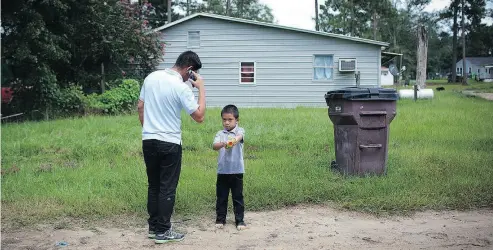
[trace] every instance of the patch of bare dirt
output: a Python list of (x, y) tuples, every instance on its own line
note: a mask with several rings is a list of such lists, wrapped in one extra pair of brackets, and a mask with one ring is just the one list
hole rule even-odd
[[(453, 211), (435, 212), (431, 211), (418, 213), (411, 216), (397, 216), (377, 217), (361, 213), (341, 211), (325, 206), (302, 206), (274, 211), (260, 212), (247, 212), (245, 218), (249, 228), (238, 232), (230, 220), (224, 229), (215, 229), (212, 218), (204, 218), (198, 221), (189, 221), (175, 225), (176, 231), (186, 232), (186, 239), (181, 242), (158, 245), (146, 238), (148, 229), (144, 226), (134, 226), (122, 223), (123, 227), (76, 226), (68, 226), (41, 225), (25, 230), (7, 230), (2, 233), (1, 249), (144, 249), (289, 249), (458, 249), (493, 249), (493, 210), (480, 210), (463, 212)], [(67, 246), (56, 246), (56, 242), (66, 241)]]
[(476, 95), (482, 98), (493, 101), (493, 93), (476, 93)]
[(480, 93), (472, 91), (466, 90), (461, 92), (467, 96), (474, 96), (482, 98), (488, 100), (493, 101), (493, 93)]

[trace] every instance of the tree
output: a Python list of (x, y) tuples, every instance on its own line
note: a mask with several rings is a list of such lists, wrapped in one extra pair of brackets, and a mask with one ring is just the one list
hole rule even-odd
[(19, 104), (18, 109), (22, 111), (37, 109), (45, 111), (56, 106), (60, 96), (60, 90), (74, 84), (86, 88), (98, 88), (101, 77), (100, 68), (101, 63), (118, 72), (121, 78), (123, 72), (121, 68), (127, 65), (130, 59), (137, 64), (142, 72), (148, 72), (154, 68), (162, 54), (164, 47), (155, 34), (147, 34), (149, 29), (148, 21), (139, 14), (141, 10), (136, 10), (135, 6), (126, 1), (109, 0), (105, 2), (88, 0), (52, 0), (50, 1), (6, 1), (2, 3), (2, 27), (3, 31), (2, 36), (3, 49), (2, 58), (2, 65), (6, 65), (12, 73), (12, 78), (2, 84), (10, 84), (14, 89)]
[[(453, 45), (452, 52), (453, 53), (451, 61), (451, 74), (452, 82), (456, 82), (456, 64), (458, 57), (457, 55), (458, 51), (457, 41), (458, 41), (457, 37), (459, 29), (458, 20), (458, 16), (461, 11), (461, 0), (452, 0), (452, 1), (448, 9), (440, 14), (442, 19), (453, 19), (452, 27), (451, 27), (453, 35), (452, 40)], [(465, 0), (464, 5), (464, 14), (466, 19), (470, 21), (469, 25), (464, 24), (464, 30), (472, 31), (477, 30), (480, 26), (482, 18), (485, 16), (486, 12), (485, 8), (486, 4), (484, 0)], [(465, 75), (465, 69), (463, 69), (463, 75)]]
[(436, 16), (422, 11), (431, 0), (413, 0), (403, 1), (397, 0), (377, 2), (373, 1), (353, 0), (349, 1), (337, 0), (326, 0), (324, 5), (321, 6), (321, 13), (319, 17), (321, 30), (323, 31), (386, 41), (390, 42), (389, 51), (403, 54), (403, 63), (407, 68), (406, 73), (414, 74), (417, 63), (416, 58), (417, 39), (416, 35), (416, 31), (419, 24), (424, 25), (429, 32), (435, 32), (436, 28)]
[(474, 31), (467, 34), (466, 37), (466, 42), (467, 54), (470, 56), (477, 56), (475, 57), (484, 56), (491, 56), (490, 52), (493, 53), (493, 25), (480, 24)]
[(325, 4), (320, 6), (321, 13), (319, 17), (320, 27), (321, 31), (358, 37), (366, 37), (369, 32), (369, 27), (366, 20), (370, 20), (370, 13), (365, 8), (367, 4), (365, 0), (326, 0)]
[[(208, 13), (228, 16), (264, 22), (274, 22), (274, 17), (272, 13), (272, 9), (266, 5), (261, 3), (257, 0), (212, 0), (204, 1), (200, 3), (196, 0), (193, 0), (190, 4), (191, 13), (203, 12)], [(178, 4), (182, 10), (186, 8), (186, 4), (181, 0)]]

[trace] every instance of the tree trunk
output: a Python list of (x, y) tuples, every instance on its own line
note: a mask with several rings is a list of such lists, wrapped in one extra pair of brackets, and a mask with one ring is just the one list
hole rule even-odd
[(316, 22), (315, 27), (316, 31), (319, 31), (319, 16), (318, 11), (319, 9), (318, 0), (315, 0), (315, 16), (316, 14), (315, 21)]
[(187, 16), (191, 15), (190, 14), (190, 1), (192, 0), (187, 0)]
[(462, 9), (461, 8), (462, 16), (461, 20), (462, 32), (462, 50), (463, 68), (463, 82), (461, 82), (465, 85), (469, 85), (468, 84), (467, 80), (469, 71), (466, 71), (466, 53), (465, 34), (465, 20), (464, 7), (465, 1), (463, 0), (461, 5)]
[(171, 23), (172, 19), (172, 12), (171, 1), (173, 0), (167, 0), (167, 20), (168, 24)]
[(104, 93), (105, 91), (105, 77), (104, 62), (102, 62), (101, 65), (101, 93)]
[(452, 30), (453, 28), (452, 49), (453, 49), (452, 54), (452, 65), (451, 74), (452, 72), (451, 80), (454, 84), (456, 81), (456, 76), (457, 68), (456, 70), (457, 54), (457, 40), (458, 26), (457, 22), (458, 16), (458, 11), (457, 6), (454, 10), (453, 25)]
[(416, 77), (416, 84), (421, 88), (425, 88), (426, 77), (427, 59), (427, 52), (428, 40), (426, 28), (422, 25), (419, 25), (417, 34), (418, 34), (417, 62)]

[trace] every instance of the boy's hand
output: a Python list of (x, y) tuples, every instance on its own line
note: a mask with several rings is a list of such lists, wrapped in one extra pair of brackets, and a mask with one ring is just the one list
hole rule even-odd
[(227, 147), (227, 143), (225, 142), (218, 142), (213, 144), (213, 149), (216, 150), (220, 150), (221, 148), (225, 148)]
[(243, 138), (242, 135), (239, 135), (233, 138), (234, 142), (234, 145), (239, 144), (237, 143), (241, 142), (242, 138)]
[(235, 144), (234, 139), (231, 139), (227, 141), (226, 144), (226, 148), (232, 148)]

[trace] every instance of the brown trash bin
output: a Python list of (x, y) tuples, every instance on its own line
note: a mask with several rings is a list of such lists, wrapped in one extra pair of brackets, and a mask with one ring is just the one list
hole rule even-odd
[(361, 176), (370, 175), (382, 175), (386, 174), (386, 167), (388, 152), (388, 147), (389, 125), (396, 115), (396, 104), (398, 97), (396, 89), (376, 88), (360, 88), (352, 87), (328, 92), (324, 95), (328, 106), (328, 114), (334, 125), (334, 135), (336, 160), (332, 162), (332, 167), (336, 169), (345, 175), (357, 175)]

